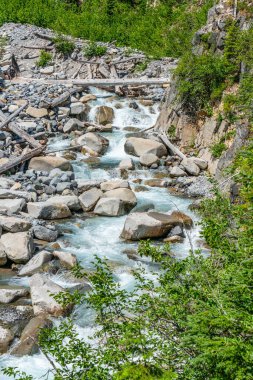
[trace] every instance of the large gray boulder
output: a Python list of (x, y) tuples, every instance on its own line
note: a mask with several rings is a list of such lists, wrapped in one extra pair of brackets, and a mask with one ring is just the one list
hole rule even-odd
[(125, 215), (129, 210), (129, 203), (127, 203), (122, 200), (115, 198), (101, 198), (98, 202), (94, 210), (94, 213), (98, 215), (115, 217)]
[(127, 216), (123, 230), (121, 234), (121, 237), (126, 240), (137, 240), (149, 238), (157, 238), (165, 236), (173, 227), (177, 225), (182, 226), (184, 221), (183, 214), (178, 215), (176, 214), (172, 215), (152, 211), (144, 213), (136, 212), (131, 214)]
[(52, 315), (56, 317), (58, 316), (65, 315), (71, 310), (71, 306), (63, 306), (58, 303), (53, 297), (53, 296), (58, 294), (64, 291), (64, 289), (49, 279), (45, 275), (39, 274), (35, 274), (31, 277), (30, 282), (31, 296), (34, 313), (36, 315), (44, 314), (48, 314)]
[(72, 166), (69, 161), (64, 158), (56, 156), (38, 156), (40, 157), (35, 157), (31, 159), (29, 165), (29, 169), (33, 169), (39, 171), (45, 171), (49, 172), (54, 169), (58, 168), (63, 171), (73, 171)]
[(35, 238), (49, 242), (53, 242), (57, 240), (59, 234), (57, 229), (54, 229), (41, 225), (38, 224), (33, 227), (33, 231)]
[(129, 182), (125, 180), (119, 179), (115, 179), (117, 180), (111, 180), (101, 183), (100, 187), (102, 191), (108, 191), (113, 190), (119, 188), (130, 188)]
[(119, 169), (122, 170), (133, 170), (134, 168), (134, 164), (132, 159), (131, 158), (128, 158), (121, 160), (119, 165)]
[(90, 180), (82, 179), (78, 179), (76, 180), (77, 184), (77, 187), (79, 192), (83, 192), (95, 187), (100, 187), (101, 182), (104, 182), (100, 180)]
[(188, 173), (195, 176), (199, 175), (200, 171), (200, 169), (198, 165), (194, 162), (194, 159), (188, 158), (185, 159), (181, 161), (181, 165), (183, 166), (187, 173)]
[(8, 304), (15, 301), (20, 298), (28, 296), (29, 292), (30, 291), (26, 288), (0, 288), (0, 303), (3, 304)]
[(96, 188), (89, 189), (91, 190), (86, 191), (79, 196), (79, 200), (83, 209), (85, 212), (90, 211), (94, 208), (99, 199), (103, 196), (103, 194), (101, 190)]
[(114, 116), (114, 111), (111, 107), (105, 106), (101, 106), (97, 108), (96, 113), (96, 121), (99, 125), (100, 124), (104, 125), (112, 123)]
[(0, 240), (4, 247), (7, 257), (12, 261), (16, 263), (26, 263), (30, 258), (34, 251), (34, 246), (33, 239), (32, 235), (30, 231), (26, 232), (8, 233), (2, 235), (1, 240)]
[(119, 199), (123, 201), (127, 204), (129, 204), (130, 208), (134, 207), (137, 203), (137, 199), (134, 193), (131, 189), (125, 188), (118, 188), (105, 192), (103, 195), (103, 197), (108, 198), (114, 198)]
[(77, 211), (81, 210), (81, 205), (79, 200), (77, 196), (75, 195), (57, 195), (52, 197), (51, 197), (45, 202), (48, 204), (53, 204), (51, 205), (60, 204), (64, 204), (72, 211)]
[(71, 253), (63, 251), (54, 251), (53, 254), (57, 259), (59, 259), (63, 266), (69, 269), (73, 268), (77, 263), (77, 259), (75, 255)]
[(108, 148), (109, 144), (109, 140), (97, 133), (91, 132), (89, 132), (81, 136), (76, 140), (76, 144), (79, 145), (86, 146), (97, 154), (102, 155), (105, 153)]
[(31, 227), (32, 226), (30, 222), (24, 219), (12, 216), (0, 216), (0, 225), (4, 231), (15, 233), (16, 232), (23, 232), (29, 230)]
[(28, 202), (29, 201), (34, 200), (34, 194), (30, 192), (18, 190), (6, 189), (0, 189), (0, 199), (12, 199), (16, 200), (17, 199), (23, 199)]
[(28, 202), (27, 207), (29, 215), (35, 218), (47, 220), (61, 219), (70, 217), (72, 215), (71, 212), (66, 204), (62, 204), (56, 203), (57, 204), (52, 204), (45, 202)]
[(155, 154), (151, 153), (146, 153), (140, 156), (140, 163), (144, 166), (150, 167), (151, 166), (158, 163), (159, 159)]
[(26, 203), (26, 201), (22, 198), (18, 199), (0, 199), (0, 211), (6, 212), (10, 214), (18, 213), (20, 211), (25, 207)]
[(153, 140), (134, 137), (131, 137), (126, 140), (124, 147), (126, 153), (136, 156), (140, 157), (141, 156), (148, 153), (151, 153), (155, 155), (160, 158), (160, 157), (168, 155), (167, 154), (167, 150), (165, 146), (160, 142)]
[(174, 168), (173, 166), (170, 172), (170, 176), (174, 178), (179, 177), (187, 176), (186, 172), (183, 170), (178, 166), (174, 166)]
[(51, 261), (53, 257), (51, 253), (45, 250), (41, 251), (35, 255), (28, 261), (26, 265), (25, 265), (19, 270), (18, 275), (19, 276), (30, 276), (41, 271), (43, 271), (43, 267), (47, 262)]
[(15, 183), (15, 181), (11, 179), (3, 177), (0, 177), (0, 189), (10, 189)]
[(14, 338), (14, 335), (11, 330), (6, 327), (4, 327), (0, 326), (0, 354), (3, 354), (7, 352), (10, 345)]
[(74, 131), (78, 129), (83, 128), (84, 124), (82, 122), (75, 118), (71, 119), (69, 119), (65, 125), (64, 124), (63, 131), (65, 133), (71, 133), (69, 132)]
[(2, 242), (0, 240), (0, 266), (2, 266), (6, 264), (7, 262), (7, 256), (5, 250), (5, 248)]
[(14, 335), (18, 335), (19, 336), (21, 332), (29, 321), (33, 316), (33, 310), (32, 306), (28, 305), (14, 305), (10, 304), (6, 305), (1, 303), (0, 308), (0, 326), (4, 326), (7, 325), (10, 329)]

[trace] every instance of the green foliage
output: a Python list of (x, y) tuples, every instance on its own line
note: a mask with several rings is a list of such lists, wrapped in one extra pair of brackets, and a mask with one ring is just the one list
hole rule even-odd
[(113, 376), (113, 380), (167, 380), (173, 380), (177, 379), (177, 375), (174, 373), (161, 371), (161, 369), (147, 366), (146, 367), (139, 365), (126, 365), (121, 371), (117, 373)]
[(65, 56), (69, 56), (74, 51), (75, 47), (75, 46), (74, 42), (71, 41), (61, 35), (58, 35), (53, 41), (55, 45), (56, 51), (63, 54)]
[(138, 63), (135, 67), (135, 71), (138, 72), (142, 72), (146, 70), (148, 66), (149, 60), (145, 60), (145, 61)]
[(107, 48), (104, 46), (102, 46), (94, 42), (91, 42), (84, 50), (84, 54), (87, 58), (98, 57), (102, 56), (107, 53)]
[(11, 379), (22, 380), (33, 380), (32, 377), (33, 376), (28, 375), (24, 372), (22, 372), (18, 370), (15, 368), (6, 368), (2, 370), (3, 374), (7, 375), (8, 376), (13, 378)]
[(215, 158), (219, 158), (222, 154), (227, 148), (224, 142), (218, 142), (214, 144), (211, 147), (211, 152), (213, 157)]
[(52, 59), (52, 54), (44, 50), (43, 49), (40, 53), (40, 55), (38, 61), (36, 63), (38, 67), (44, 67), (51, 63)]

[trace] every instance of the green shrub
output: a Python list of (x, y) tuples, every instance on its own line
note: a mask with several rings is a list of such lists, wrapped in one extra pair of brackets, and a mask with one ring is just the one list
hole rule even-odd
[(56, 50), (58, 53), (62, 53), (65, 56), (69, 56), (74, 51), (75, 47), (75, 43), (60, 35), (61, 36), (57, 36), (53, 41), (55, 45)]
[(224, 142), (220, 142), (213, 144), (211, 147), (211, 152), (213, 157), (215, 158), (219, 158), (222, 154), (227, 148)]
[(40, 56), (37, 62), (36, 63), (38, 67), (44, 67), (48, 65), (50, 62), (51, 64), (52, 58), (52, 54), (44, 50), (43, 50), (40, 52)]
[(94, 42), (90, 42), (88, 46), (84, 48), (84, 54), (87, 58), (98, 57), (102, 56), (107, 53), (107, 48), (104, 46), (102, 46)]

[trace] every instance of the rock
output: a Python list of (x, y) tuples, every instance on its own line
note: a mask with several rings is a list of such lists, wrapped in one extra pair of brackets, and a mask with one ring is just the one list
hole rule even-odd
[(94, 208), (99, 199), (103, 196), (103, 194), (101, 190), (96, 188), (93, 188), (83, 193), (79, 196), (79, 200), (83, 209), (85, 212), (90, 211)]
[(54, 73), (54, 66), (46, 66), (48, 67), (41, 68), (40, 71), (41, 74), (50, 75)]
[(55, 251), (54, 250), (53, 255), (58, 258), (65, 268), (70, 269), (74, 267), (77, 263), (77, 259), (75, 255), (74, 254), (62, 251)]
[(168, 179), (159, 179), (153, 178), (155, 179), (149, 179), (144, 181), (144, 184), (151, 187), (167, 187), (171, 184), (172, 180)]
[(0, 242), (0, 266), (4, 266), (7, 262), (7, 256), (5, 250), (5, 248), (1, 241)]
[(80, 128), (83, 128), (83, 123), (77, 119), (73, 118), (73, 119), (68, 120), (66, 124), (64, 125), (63, 130), (64, 133), (68, 133), (72, 131), (74, 131)]
[(173, 244), (176, 243), (182, 243), (184, 239), (183, 238), (183, 237), (176, 235), (168, 237), (162, 240), (165, 242), (168, 242)]
[(12, 181), (14, 180), (8, 178), (0, 177), (0, 189), (8, 189), (12, 187), (15, 183), (15, 181)]
[(3, 304), (8, 304), (12, 302), (17, 300), (19, 298), (28, 296), (29, 292), (29, 290), (25, 288), (0, 288), (0, 303)]
[(109, 140), (105, 138), (99, 134), (97, 133), (89, 132), (79, 137), (76, 141), (77, 145), (81, 145), (86, 146), (96, 153), (101, 155), (105, 153), (109, 145)]
[(18, 342), (10, 351), (10, 355), (18, 356), (31, 355), (37, 353), (39, 350), (38, 341), (38, 337), (41, 329), (51, 327), (52, 323), (47, 317), (43, 315), (39, 315), (39, 316), (32, 318), (25, 327)]
[(140, 156), (140, 163), (145, 166), (149, 167), (154, 164), (158, 163), (159, 159), (155, 154), (151, 153), (146, 153)]
[(208, 165), (207, 161), (204, 160), (196, 157), (193, 157), (192, 159), (195, 164), (202, 170), (203, 170), (207, 169)]
[(34, 313), (36, 315), (47, 313), (52, 315), (56, 317), (67, 314), (71, 307), (69, 306), (63, 306), (58, 303), (52, 296), (64, 291), (64, 289), (49, 279), (45, 275), (39, 274), (34, 274), (31, 278), (30, 282), (31, 296)]
[(190, 197), (211, 197), (213, 194), (213, 185), (207, 177), (203, 176), (200, 176), (195, 179), (195, 180), (190, 186), (186, 188), (186, 195)]
[(18, 232), (16, 233), (7, 233), (2, 236), (0, 240), (4, 247), (7, 257), (11, 260), (16, 263), (25, 263), (29, 260), (31, 256), (34, 251), (34, 247), (33, 238), (31, 232)]
[(9, 213), (16, 213), (22, 210), (26, 204), (26, 201), (23, 199), (0, 199), (0, 211), (3, 211)]
[(58, 230), (54, 230), (41, 225), (36, 225), (33, 227), (33, 231), (35, 238), (49, 242), (53, 242), (57, 240), (58, 236)]
[(73, 195), (57, 195), (52, 197), (51, 197), (45, 202), (48, 204), (53, 204), (51, 205), (58, 204), (64, 204), (72, 211), (77, 211), (81, 210), (81, 205), (79, 200), (77, 196)]
[(98, 98), (94, 95), (92, 94), (88, 94), (86, 95), (85, 95), (80, 98), (80, 102), (85, 103), (86, 103), (92, 100), (96, 100)]
[(33, 308), (30, 306), (16, 305), (12, 305), (8, 304), (8, 305), (4, 304), (0, 305), (0, 326), (2, 325), (3, 326), (7, 325), (10, 329), (14, 335), (20, 335), (21, 332), (25, 326), (33, 316)]
[(122, 160), (121, 161), (119, 165), (119, 168), (122, 170), (133, 170), (134, 168), (134, 164), (132, 159), (131, 158), (127, 158)]
[(14, 338), (14, 334), (11, 331), (11, 330), (6, 327), (4, 327), (0, 326), (0, 354), (3, 354), (7, 352), (9, 347), (11, 343)]
[(34, 195), (27, 191), (18, 191), (10, 189), (0, 189), (0, 199), (5, 199), (3, 200), (10, 199), (23, 199), (26, 201), (30, 201), (34, 200), (33, 196)]
[(106, 124), (112, 123), (112, 122), (114, 118), (114, 112), (112, 108), (107, 106), (101, 106), (97, 108), (96, 115), (96, 122), (99, 124), (105, 125)]
[(181, 165), (185, 168), (186, 172), (190, 174), (195, 176), (199, 175), (200, 171), (200, 169), (192, 159), (188, 158), (181, 161)]
[(73, 115), (80, 115), (84, 113), (86, 109), (83, 103), (81, 102), (74, 102), (76, 103), (71, 103), (70, 108), (70, 114)]
[(129, 210), (129, 203), (127, 203), (120, 199), (114, 198), (101, 198), (98, 202), (94, 210), (94, 213), (98, 215), (115, 217), (125, 215)]
[(104, 181), (98, 180), (90, 180), (82, 179), (78, 179), (76, 180), (77, 184), (77, 187), (80, 192), (83, 192), (95, 187), (100, 187), (100, 184)]
[(176, 166), (172, 167), (172, 168), (170, 172), (170, 175), (172, 178), (177, 177), (187, 176), (187, 174), (182, 169), (177, 166)]
[(137, 203), (137, 199), (133, 191), (127, 188), (117, 188), (119, 189), (110, 190), (103, 194), (103, 197), (108, 198), (114, 198), (119, 199), (123, 201), (127, 204), (128, 204), (130, 209), (134, 207)]
[(161, 157), (167, 155), (167, 150), (165, 146), (161, 143), (154, 140), (141, 138), (133, 137), (128, 137), (126, 141), (124, 147), (126, 153), (136, 156), (141, 156), (147, 153), (151, 153), (157, 156), (157, 157)]
[(128, 181), (119, 179), (115, 179), (117, 180), (112, 180), (101, 183), (100, 187), (102, 191), (108, 191), (113, 190), (119, 188), (129, 188), (130, 186)]
[(183, 229), (181, 226), (176, 226), (172, 228), (168, 235), (168, 237), (169, 237), (176, 236), (174, 235), (180, 236), (184, 238), (185, 236)]
[(171, 214), (171, 216), (177, 220), (182, 223), (185, 228), (189, 228), (193, 227), (193, 221), (191, 217), (187, 215), (182, 212), (178, 211), (173, 211)]
[(126, 240), (137, 240), (149, 238), (155, 238), (162, 237), (168, 233), (174, 226), (183, 224), (183, 221), (181, 217), (181, 212), (180, 216), (171, 214), (172, 215), (157, 212), (153, 211), (147, 212), (138, 212), (132, 213), (127, 216), (123, 230), (121, 234), (121, 237)]
[(49, 172), (53, 169), (58, 168), (61, 170), (66, 171), (72, 171), (72, 167), (69, 161), (64, 158), (56, 156), (42, 156), (38, 157), (33, 157), (30, 162), (29, 165), (29, 169), (33, 169), (39, 171), (44, 171)]
[(32, 203), (28, 203), (27, 206), (29, 215), (35, 218), (48, 220), (61, 219), (70, 217), (72, 215), (71, 212), (66, 204), (52, 204), (45, 202), (34, 202)]
[(12, 216), (0, 216), (0, 225), (3, 229), (5, 231), (14, 233), (17, 232), (21, 232), (28, 231), (32, 226), (33, 225), (29, 222), (27, 220)]
[(47, 109), (43, 108), (37, 108), (29, 106), (26, 110), (26, 113), (30, 116), (36, 118), (40, 118), (44, 117), (48, 115), (48, 113)]
[(43, 250), (33, 256), (26, 265), (23, 266), (18, 273), (19, 276), (30, 276), (43, 270), (43, 265), (51, 260), (52, 260), (52, 254), (49, 252), (45, 250)]

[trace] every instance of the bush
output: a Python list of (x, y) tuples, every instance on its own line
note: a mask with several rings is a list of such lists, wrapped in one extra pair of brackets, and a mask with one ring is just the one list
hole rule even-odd
[(44, 50), (43, 49), (40, 53), (40, 56), (37, 62), (36, 63), (38, 67), (44, 67), (48, 65), (52, 61), (52, 57), (51, 53), (48, 52)]
[(62, 36), (57, 36), (53, 41), (55, 45), (56, 50), (58, 53), (62, 53), (65, 56), (69, 56), (74, 51), (75, 47), (75, 46), (74, 42), (71, 41)]
[(107, 53), (107, 48), (98, 44), (94, 42), (92, 42), (85, 48), (84, 49), (84, 54), (87, 58), (98, 57), (102, 56)]
[(213, 144), (211, 147), (211, 152), (213, 157), (215, 158), (219, 158), (222, 154), (227, 148), (224, 142), (220, 142)]

